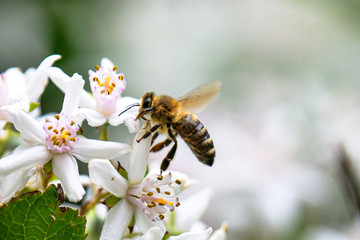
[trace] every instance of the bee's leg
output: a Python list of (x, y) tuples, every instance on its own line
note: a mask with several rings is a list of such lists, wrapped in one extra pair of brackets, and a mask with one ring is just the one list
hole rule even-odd
[(152, 146), (155, 140), (159, 135), (158, 131), (157, 133), (156, 131), (152, 137), (151, 144)]
[(170, 150), (167, 155), (163, 160), (161, 164), (160, 170), (161, 168), (161, 173), (167, 169), (170, 163), (170, 162), (174, 157), (177, 147), (177, 141), (170, 128), (168, 126), (168, 134), (170, 137), (173, 142), (174, 140), (174, 144)]
[(145, 134), (135, 141), (139, 142), (143, 139), (147, 138), (150, 134), (156, 131), (161, 125), (159, 122), (158, 124), (156, 124), (149, 129), (151, 130), (146, 131)]
[(150, 152), (155, 152), (159, 151), (163, 148), (169, 145), (172, 141), (172, 140), (168, 138), (163, 141), (158, 143), (151, 148)]

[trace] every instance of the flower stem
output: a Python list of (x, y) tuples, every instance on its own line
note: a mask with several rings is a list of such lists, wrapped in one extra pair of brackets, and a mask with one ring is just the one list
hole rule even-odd
[(80, 215), (84, 215), (90, 210), (98, 203), (99, 203), (102, 198), (109, 193), (107, 191), (103, 192), (103, 188), (97, 187), (99, 188), (96, 188), (94, 195), (92, 199), (86, 202), (82, 205), (81, 204), (80, 211)]
[(108, 141), (108, 137), (107, 128), (108, 124), (106, 123), (100, 127), (100, 140), (107, 141)]

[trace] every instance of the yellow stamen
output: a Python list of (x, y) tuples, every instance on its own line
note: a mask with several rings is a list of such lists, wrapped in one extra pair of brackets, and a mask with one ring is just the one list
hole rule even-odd
[(113, 71), (116, 71), (118, 67), (116, 65), (113, 67)]
[(95, 70), (98, 71), (99, 69), (99, 65), (95, 65)]
[(155, 199), (154, 200), (154, 201), (159, 203), (159, 205), (162, 204), (173, 205), (173, 202), (171, 202), (167, 201), (162, 198), (157, 198)]
[(58, 121), (59, 119), (59, 114), (56, 114), (55, 117)]

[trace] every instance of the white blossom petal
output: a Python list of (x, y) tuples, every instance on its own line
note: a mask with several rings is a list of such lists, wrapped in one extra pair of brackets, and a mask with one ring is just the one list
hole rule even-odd
[(89, 174), (92, 182), (93, 182), (97, 185), (102, 187), (114, 195), (121, 198), (125, 196), (128, 188), (128, 184), (126, 180), (119, 173), (110, 162), (109, 160), (101, 159), (92, 159), (89, 163), (88, 168), (89, 166)]
[(182, 231), (190, 231), (191, 227), (195, 222), (199, 221), (202, 216), (207, 208), (213, 193), (210, 188), (206, 188), (192, 195), (187, 199), (182, 201), (181, 204), (177, 210), (175, 215), (176, 219), (177, 228)]
[(150, 129), (150, 124), (145, 123), (145, 125), (137, 134), (134, 140), (133, 144), (133, 148), (130, 157), (128, 176), (129, 182), (131, 185), (140, 183), (144, 177), (144, 174), (147, 166), (148, 160), (149, 151), (151, 143), (151, 135), (144, 139), (143, 139), (138, 143), (139, 142), (135, 141), (145, 134), (146, 131)]
[(127, 126), (130, 133), (135, 133), (139, 127), (139, 121), (134, 119), (137, 118), (135, 117), (137, 116), (126, 112), (119, 116), (118, 113), (115, 113), (109, 116), (108, 118), (109, 124), (113, 126), (117, 126), (123, 123)]
[(52, 162), (52, 166), (54, 174), (58, 177), (61, 182), (65, 192), (68, 198), (71, 202), (77, 202), (81, 200), (85, 194), (85, 191), (81, 183), (79, 174), (78, 170), (78, 166), (77, 162), (75, 158), (68, 154), (55, 154)]
[(160, 228), (162, 232), (162, 235), (164, 235), (166, 231), (166, 228), (163, 222), (162, 221), (158, 221), (154, 222), (149, 219), (138, 207), (135, 207), (134, 210), (135, 223), (136, 225), (142, 233), (146, 233), (150, 228), (155, 227), (155, 226)]
[(66, 86), (65, 96), (63, 104), (62, 111), (61, 112), (66, 114), (69, 115), (77, 109), (78, 109), (81, 96), (81, 94), (79, 94), (83, 88), (85, 82), (79, 74), (75, 73), (71, 79), (71, 83)]
[[(160, 240), (162, 239), (164, 235), (164, 231), (159, 227), (156, 226), (151, 228), (142, 236), (137, 237), (133, 238), (130, 239), (132, 240)], [(124, 239), (127, 240), (131, 240), (129, 239)]]
[(10, 104), (14, 105), (21, 109), (28, 112), (29, 108), (30, 102), (28, 97), (26, 93), (26, 80), (24, 75), (19, 68), (9, 68), (4, 74), (7, 85), (8, 94), (10, 98)]
[(171, 240), (208, 240), (212, 232), (212, 228), (211, 227), (206, 230), (202, 232), (186, 232), (181, 234), (177, 236), (172, 236), (168, 239)]
[(105, 116), (101, 113), (95, 110), (88, 108), (79, 108), (72, 113), (72, 115), (74, 119), (77, 123), (81, 123), (84, 119), (86, 119), (89, 125), (93, 127), (101, 126), (101, 125), (105, 124), (106, 120), (107, 120)]
[[(63, 92), (67, 91), (66, 90), (66, 86), (71, 83), (71, 78), (66, 74), (59, 68), (55, 67), (52, 67), (48, 69), (48, 74), (53, 83)], [(80, 101), (79, 106), (84, 107), (95, 109), (96, 107), (96, 102), (94, 98), (87, 92), (83, 89), (81, 91), (81, 97)]]
[(103, 57), (105, 58), (102, 58), (100, 64), (102, 67), (112, 69), (114, 66), (113, 62), (107, 58)]
[(228, 223), (224, 222), (219, 229), (215, 231), (209, 240), (226, 240), (227, 238), (227, 233), (228, 229), (227, 224)]
[(15, 197), (26, 185), (26, 184), (31, 176), (35, 175), (36, 171), (36, 167), (35, 167), (23, 172), (22, 170), (14, 172), (4, 177), (0, 177), (0, 203), (6, 203), (11, 200), (11, 198)]
[[(117, 105), (116, 108), (118, 112), (119, 113), (126, 109), (129, 105), (136, 103), (140, 103), (141, 100), (139, 99), (127, 96), (123, 97), (122, 97), (117, 101)], [(139, 107), (134, 107), (130, 109), (127, 112), (131, 114), (136, 116), (138, 112)]]
[(34, 101), (37, 100), (44, 90), (45, 86), (47, 85), (48, 79), (47, 69), (51, 67), (55, 61), (61, 58), (61, 56), (59, 55), (51, 55), (43, 60), (38, 67), (31, 77), (26, 83), (27, 90), (27, 94), (29, 97), (30, 101)]
[(115, 206), (110, 209), (106, 217), (103, 228), (101, 233), (100, 240), (111, 240), (122, 239), (123, 235), (129, 224), (132, 218), (133, 208), (130, 203), (129, 203), (124, 199), (120, 200)]
[(116, 142), (106, 141), (95, 140), (84, 138), (86, 137), (79, 136), (79, 139), (74, 146), (74, 149), (70, 151), (77, 159), (84, 162), (88, 162), (91, 158), (112, 159), (126, 154), (130, 151), (130, 147), (126, 144)]
[(21, 110), (13, 106), (8, 105), (2, 107), (1, 110), (8, 112), (8, 121), (13, 123), (15, 127), (20, 133), (23, 140), (27, 142), (34, 142), (39, 144), (43, 144), (45, 141), (46, 134), (42, 128), (41, 124), (33, 118), (28, 114)]
[(0, 176), (5, 176), (14, 172), (21, 170), (27, 170), (38, 165), (38, 166), (42, 166), (51, 159), (52, 155), (46, 148), (46, 147), (42, 145), (33, 146), (21, 147), (21, 150), (15, 151), (12, 154), (0, 159)]

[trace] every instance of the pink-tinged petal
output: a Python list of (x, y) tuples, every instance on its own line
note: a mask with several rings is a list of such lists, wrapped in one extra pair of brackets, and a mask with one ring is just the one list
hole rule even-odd
[(40, 123), (28, 114), (21, 110), (13, 106), (8, 105), (1, 108), (1, 110), (7, 111), (8, 115), (8, 121), (13, 123), (15, 127), (20, 133), (22, 138), (25, 142), (43, 144), (45, 141), (46, 135)]
[(65, 96), (63, 104), (62, 111), (61, 112), (66, 114), (69, 115), (73, 112), (78, 109), (79, 104), (81, 96), (81, 94), (79, 94), (83, 88), (85, 82), (79, 74), (75, 73), (71, 79), (71, 83), (66, 86)]
[(161, 221), (156, 221), (154, 222), (149, 219), (139, 208), (135, 207), (134, 210), (135, 223), (136, 225), (143, 234), (153, 227), (156, 227), (160, 228), (162, 235), (164, 235), (166, 231), (166, 228), (163, 222)]
[(102, 187), (117, 197), (121, 198), (125, 196), (128, 189), (128, 184), (126, 180), (119, 173), (110, 162), (109, 160), (101, 159), (92, 159), (89, 163), (88, 168), (89, 166), (89, 174), (92, 182), (93, 182), (97, 185)]
[(120, 115), (117, 113), (112, 114), (108, 119), (109, 123), (113, 126), (117, 126), (123, 123), (127, 126), (130, 133), (134, 133), (138, 130), (139, 126), (139, 122), (140, 121), (136, 120), (135, 121), (136, 115), (130, 114), (126, 112)]
[(77, 202), (81, 200), (85, 194), (85, 191), (81, 183), (79, 174), (78, 170), (78, 166), (77, 162), (75, 158), (68, 154), (58, 154), (54, 156), (52, 162), (52, 166), (54, 174), (58, 177), (61, 182), (67, 197), (72, 202)]
[(144, 177), (144, 174), (147, 166), (148, 160), (149, 151), (151, 143), (151, 135), (144, 139), (143, 139), (138, 143), (136, 140), (138, 139), (146, 133), (146, 131), (150, 129), (150, 124), (145, 123), (144, 127), (141, 129), (135, 137), (133, 144), (133, 148), (130, 157), (128, 176), (129, 182), (131, 185), (140, 183)]
[(106, 59), (105, 57), (101, 59), (101, 64), (100, 62), (101, 67), (108, 68), (108, 69), (112, 69), (114, 66), (113, 62), (107, 58)]
[(37, 145), (39, 146), (34, 146), (25, 148), (21, 148), (21, 150), (16, 151), (12, 154), (0, 159), (0, 176), (5, 176), (14, 172), (22, 170), (27, 170), (33, 167), (38, 166), (42, 166), (51, 159), (52, 156), (45, 146), (41, 145)]
[[(66, 74), (59, 68), (55, 67), (52, 67), (48, 69), (48, 74), (53, 83), (63, 92), (65, 93), (67, 85), (71, 84), (71, 78)], [(93, 97), (87, 92), (83, 89), (81, 91), (81, 97), (80, 101), (79, 106), (89, 108), (95, 109), (96, 107), (96, 103), (94, 97)]]
[(35, 167), (23, 172), (22, 170), (11, 173), (11, 174), (4, 177), (0, 177), (0, 203), (6, 203), (12, 199), (10, 198), (16, 197), (26, 185), (26, 184), (31, 176), (35, 175), (36, 171)]
[(212, 191), (210, 188), (206, 188), (192, 195), (185, 200), (181, 201), (181, 205), (178, 208), (175, 215), (176, 219), (176, 223), (179, 230), (184, 231), (189, 231), (195, 222), (199, 221), (202, 216), (205, 212), (210, 201), (212, 195)]
[(79, 139), (74, 146), (74, 149), (70, 152), (79, 160), (85, 162), (89, 162), (89, 160), (94, 158), (107, 159), (111, 159), (127, 154), (130, 150), (130, 146), (121, 143), (108, 141), (104, 141), (88, 139), (79, 135)]
[(88, 108), (80, 108), (76, 110), (71, 114), (73, 118), (77, 123), (81, 123), (84, 119), (86, 119), (89, 125), (93, 127), (101, 126), (102, 125), (106, 122), (106, 118), (103, 114), (98, 112), (95, 110)]
[(228, 226), (227, 222), (224, 222), (219, 229), (215, 231), (209, 240), (226, 240), (227, 238)]
[(106, 217), (103, 228), (101, 233), (100, 240), (113, 240), (122, 239), (123, 235), (129, 224), (132, 218), (133, 212), (133, 208), (130, 203), (129, 203), (124, 199), (123, 199), (110, 209)]
[(212, 232), (212, 228), (211, 227), (206, 230), (201, 232), (186, 232), (181, 234), (177, 236), (173, 236), (168, 239), (171, 240), (208, 240)]
[(27, 93), (29, 97), (30, 101), (34, 101), (40, 97), (44, 90), (46, 85), (47, 85), (48, 79), (47, 69), (51, 67), (55, 61), (56, 61), (62, 57), (59, 55), (51, 55), (43, 60), (40, 64), (36, 70), (28, 80), (26, 84), (27, 88)]

